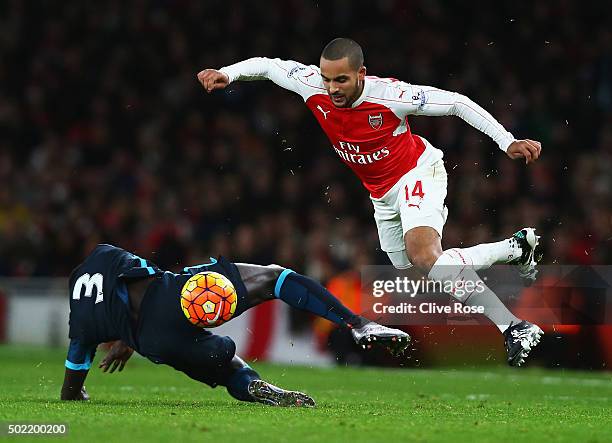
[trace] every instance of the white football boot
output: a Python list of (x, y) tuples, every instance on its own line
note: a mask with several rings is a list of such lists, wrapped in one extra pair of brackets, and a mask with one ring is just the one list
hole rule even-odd
[(541, 247), (539, 242), (540, 236), (536, 235), (534, 228), (524, 228), (514, 234), (510, 239), (511, 244), (517, 251), (517, 257), (510, 260), (508, 263), (518, 265), (519, 275), (530, 284), (535, 280), (538, 272), (536, 269), (537, 264), (541, 261), (542, 257)]
[(411, 340), (410, 336), (406, 333), (398, 329), (390, 328), (379, 324), (375, 322), (369, 322), (360, 328), (351, 329), (351, 333), (356, 343), (365, 349), (370, 348), (374, 345), (379, 345), (385, 347), (394, 355), (399, 355), (403, 353), (409, 345)]
[(255, 401), (272, 406), (287, 407), (315, 407), (316, 405), (314, 399), (303, 393), (296, 391), (288, 391), (273, 385), (263, 380), (252, 380), (248, 386), (248, 391)]

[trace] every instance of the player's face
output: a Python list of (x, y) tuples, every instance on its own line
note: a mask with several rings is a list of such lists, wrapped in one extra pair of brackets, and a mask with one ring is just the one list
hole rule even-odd
[(330, 97), (333, 104), (337, 107), (350, 107), (359, 96), (363, 89), (366, 68), (362, 66), (358, 69), (351, 68), (347, 57), (337, 60), (328, 60), (324, 58), (320, 58), (320, 64), (321, 74), (324, 86)]

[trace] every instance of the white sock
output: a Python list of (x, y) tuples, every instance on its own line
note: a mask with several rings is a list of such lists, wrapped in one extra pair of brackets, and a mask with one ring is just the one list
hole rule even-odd
[[(451, 249), (443, 252), (430, 271), (428, 277), (432, 280), (441, 282), (447, 293), (457, 300), (469, 306), (482, 306), (484, 310), (484, 315), (492, 321), (503, 333), (511, 322), (517, 324), (521, 320), (513, 315), (499, 299), (494, 292), (488, 288), (475, 271), (475, 267), (468, 263), (462, 253), (463, 250)], [(470, 282), (469, 287), (465, 283)]]
[(522, 255), (522, 251), (515, 239), (511, 238), (496, 242), (481, 244), (466, 248), (452, 248), (465, 264), (469, 264), (476, 270), (485, 269), (497, 263), (506, 263)]

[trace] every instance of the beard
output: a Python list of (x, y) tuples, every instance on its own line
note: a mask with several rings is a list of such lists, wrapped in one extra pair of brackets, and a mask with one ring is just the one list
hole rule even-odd
[[(359, 78), (357, 78), (353, 88), (351, 88), (351, 91), (347, 91), (347, 93), (343, 92), (334, 94), (329, 94), (330, 98), (335, 106), (345, 108), (350, 107), (357, 99), (362, 92), (361, 88), (362, 84), (359, 80)], [(334, 97), (341, 97), (344, 99), (341, 103), (337, 103), (334, 99)]]

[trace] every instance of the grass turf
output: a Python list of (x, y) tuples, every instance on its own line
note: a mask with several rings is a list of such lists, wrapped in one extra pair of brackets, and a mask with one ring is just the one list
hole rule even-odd
[[(143, 359), (133, 358), (122, 373), (105, 374), (96, 368), (90, 372), (86, 385), (92, 400), (88, 402), (60, 402), (58, 398), (63, 376), (64, 351), (27, 347), (0, 346), (0, 422), (50, 422), (69, 423), (69, 441), (148, 441), (266, 441), (337, 441), (366, 442), (415, 441), (420, 442), (449, 441), (516, 441), (520, 438), (530, 441), (612, 442), (612, 374), (503, 368), (470, 369), (411, 369), (313, 368), (255, 364), (254, 368), (266, 379), (283, 387), (302, 390), (313, 396), (319, 404), (316, 409), (284, 409), (234, 401), (223, 388), (210, 389), (165, 366), (157, 366)], [(28, 441), (27, 437), (8, 437), (17, 441)], [(42, 437), (32, 437), (31, 441), (40, 441)]]

